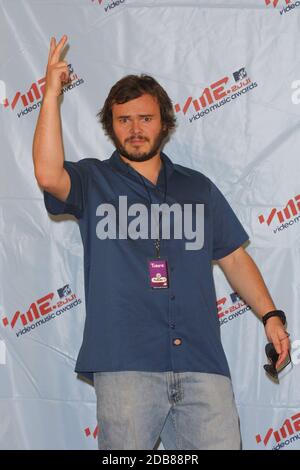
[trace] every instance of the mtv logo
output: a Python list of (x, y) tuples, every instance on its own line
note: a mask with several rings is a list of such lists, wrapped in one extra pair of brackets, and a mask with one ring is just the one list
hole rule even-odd
[(0, 340), (0, 365), (5, 365), (6, 363), (6, 346), (4, 341), (2, 340)]
[(73, 70), (72, 64), (68, 64), (68, 69), (70, 74), (73, 74), (74, 72), (74, 68)]
[(235, 292), (232, 292), (230, 295), (230, 296), (232, 303), (235, 303), (239, 301), (240, 300), (242, 300), (240, 296)]
[(241, 69), (233, 73), (233, 76), (236, 82), (240, 81), (241, 80), (246, 77), (247, 77), (247, 73), (245, 69), (246, 68), (241, 68)]
[(58, 294), (60, 298), (66, 297), (68, 295), (72, 293), (72, 291), (70, 287), (68, 286), (70, 285), (65, 285), (65, 286), (57, 290)]

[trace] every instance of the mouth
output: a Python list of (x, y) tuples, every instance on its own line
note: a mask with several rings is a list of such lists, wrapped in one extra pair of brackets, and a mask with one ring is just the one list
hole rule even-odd
[(134, 140), (130, 140), (129, 143), (137, 145), (137, 144), (139, 145), (145, 143), (145, 140), (137, 139), (132, 139)]

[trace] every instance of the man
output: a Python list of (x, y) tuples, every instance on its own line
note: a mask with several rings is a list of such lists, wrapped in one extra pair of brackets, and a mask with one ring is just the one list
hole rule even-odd
[[(68, 37), (64, 36), (58, 44), (51, 38), (44, 97), (34, 137), (33, 150), (35, 175), (44, 192), (46, 208), (53, 214), (70, 213), (78, 218), (84, 249), (86, 320), (82, 345), (76, 365), (76, 372), (93, 377), (97, 398), (97, 411), (99, 426), (99, 449), (153, 449), (160, 435), (166, 449), (240, 449), (240, 431), (228, 366), (221, 343), (211, 262), (216, 259), (232, 286), (260, 318), (264, 317), (267, 338), (273, 342), (279, 355), (277, 366), (283, 363), (288, 354), (289, 340), (284, 325), (283, 313), (277, 310), (254, 262), (241, 245), (249, 238), (224, 197), (211, 180), (199, 172), (173, 163), (162, 151), (163, 144), (175, 127), (175, 118), (171, 101), (163, 88), (151, 77), (130, 75), (118, 81), (112, 88), (98, 116), (106, 133), (114, 142), (116, 150), (108, 160), (86, 158), (76, 162), (64, 161), (58, 99), (62, 84), (68, 81), (67, 61), (60, 61), (60, 55)], [(128, 224), (128, 215), (133, 215), (138, 204), (139, 211), (163, 203), (176, 208), (171, 228), (178, 231), (181, 221), (200, 214), (203, 224), (196, 224), (195, 238), (203, 231), (201, 242), (193, 246), (187, 231), (179, 236), (162, 237), (159, 232), (141, 228), (149, 214)], [(150, 221), (159, 228), (161, 221), (154, 211)], [(191, 213), (182, 215), (181, 210), (187, 207)], [(142, 231), (138, 237), (137, 224)]]

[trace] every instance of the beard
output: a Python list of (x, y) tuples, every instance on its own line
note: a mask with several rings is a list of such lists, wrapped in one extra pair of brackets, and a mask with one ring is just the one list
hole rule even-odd
[[(151, 159), (157, 154), (161, 147), (166, 136), (166, 132), (162, 128), (158, 135), (155, 139), (150, 149), (146, 152), (139, 151), (131, 152), (130, 153), (127, 151), (114, 132), (111, 137), (114, 144), (116, 148), (121, 155), (125, 157), (129, 160), (135, 162), (143, 162)], [(135, 135), (125, 140), (125, 143), (129, 142), (134, 139), (137, 139), (149, 142), (148, 138), (141, 135)]]

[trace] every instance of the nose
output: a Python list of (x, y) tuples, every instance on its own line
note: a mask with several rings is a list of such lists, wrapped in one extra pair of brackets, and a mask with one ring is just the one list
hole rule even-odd
[(130, 129), (131, 133), (135, 135), (136, 134), (140, 133), (141, 129), (140, 123), (138, 119), (133, 119), (131, 123), (131, 127)]

